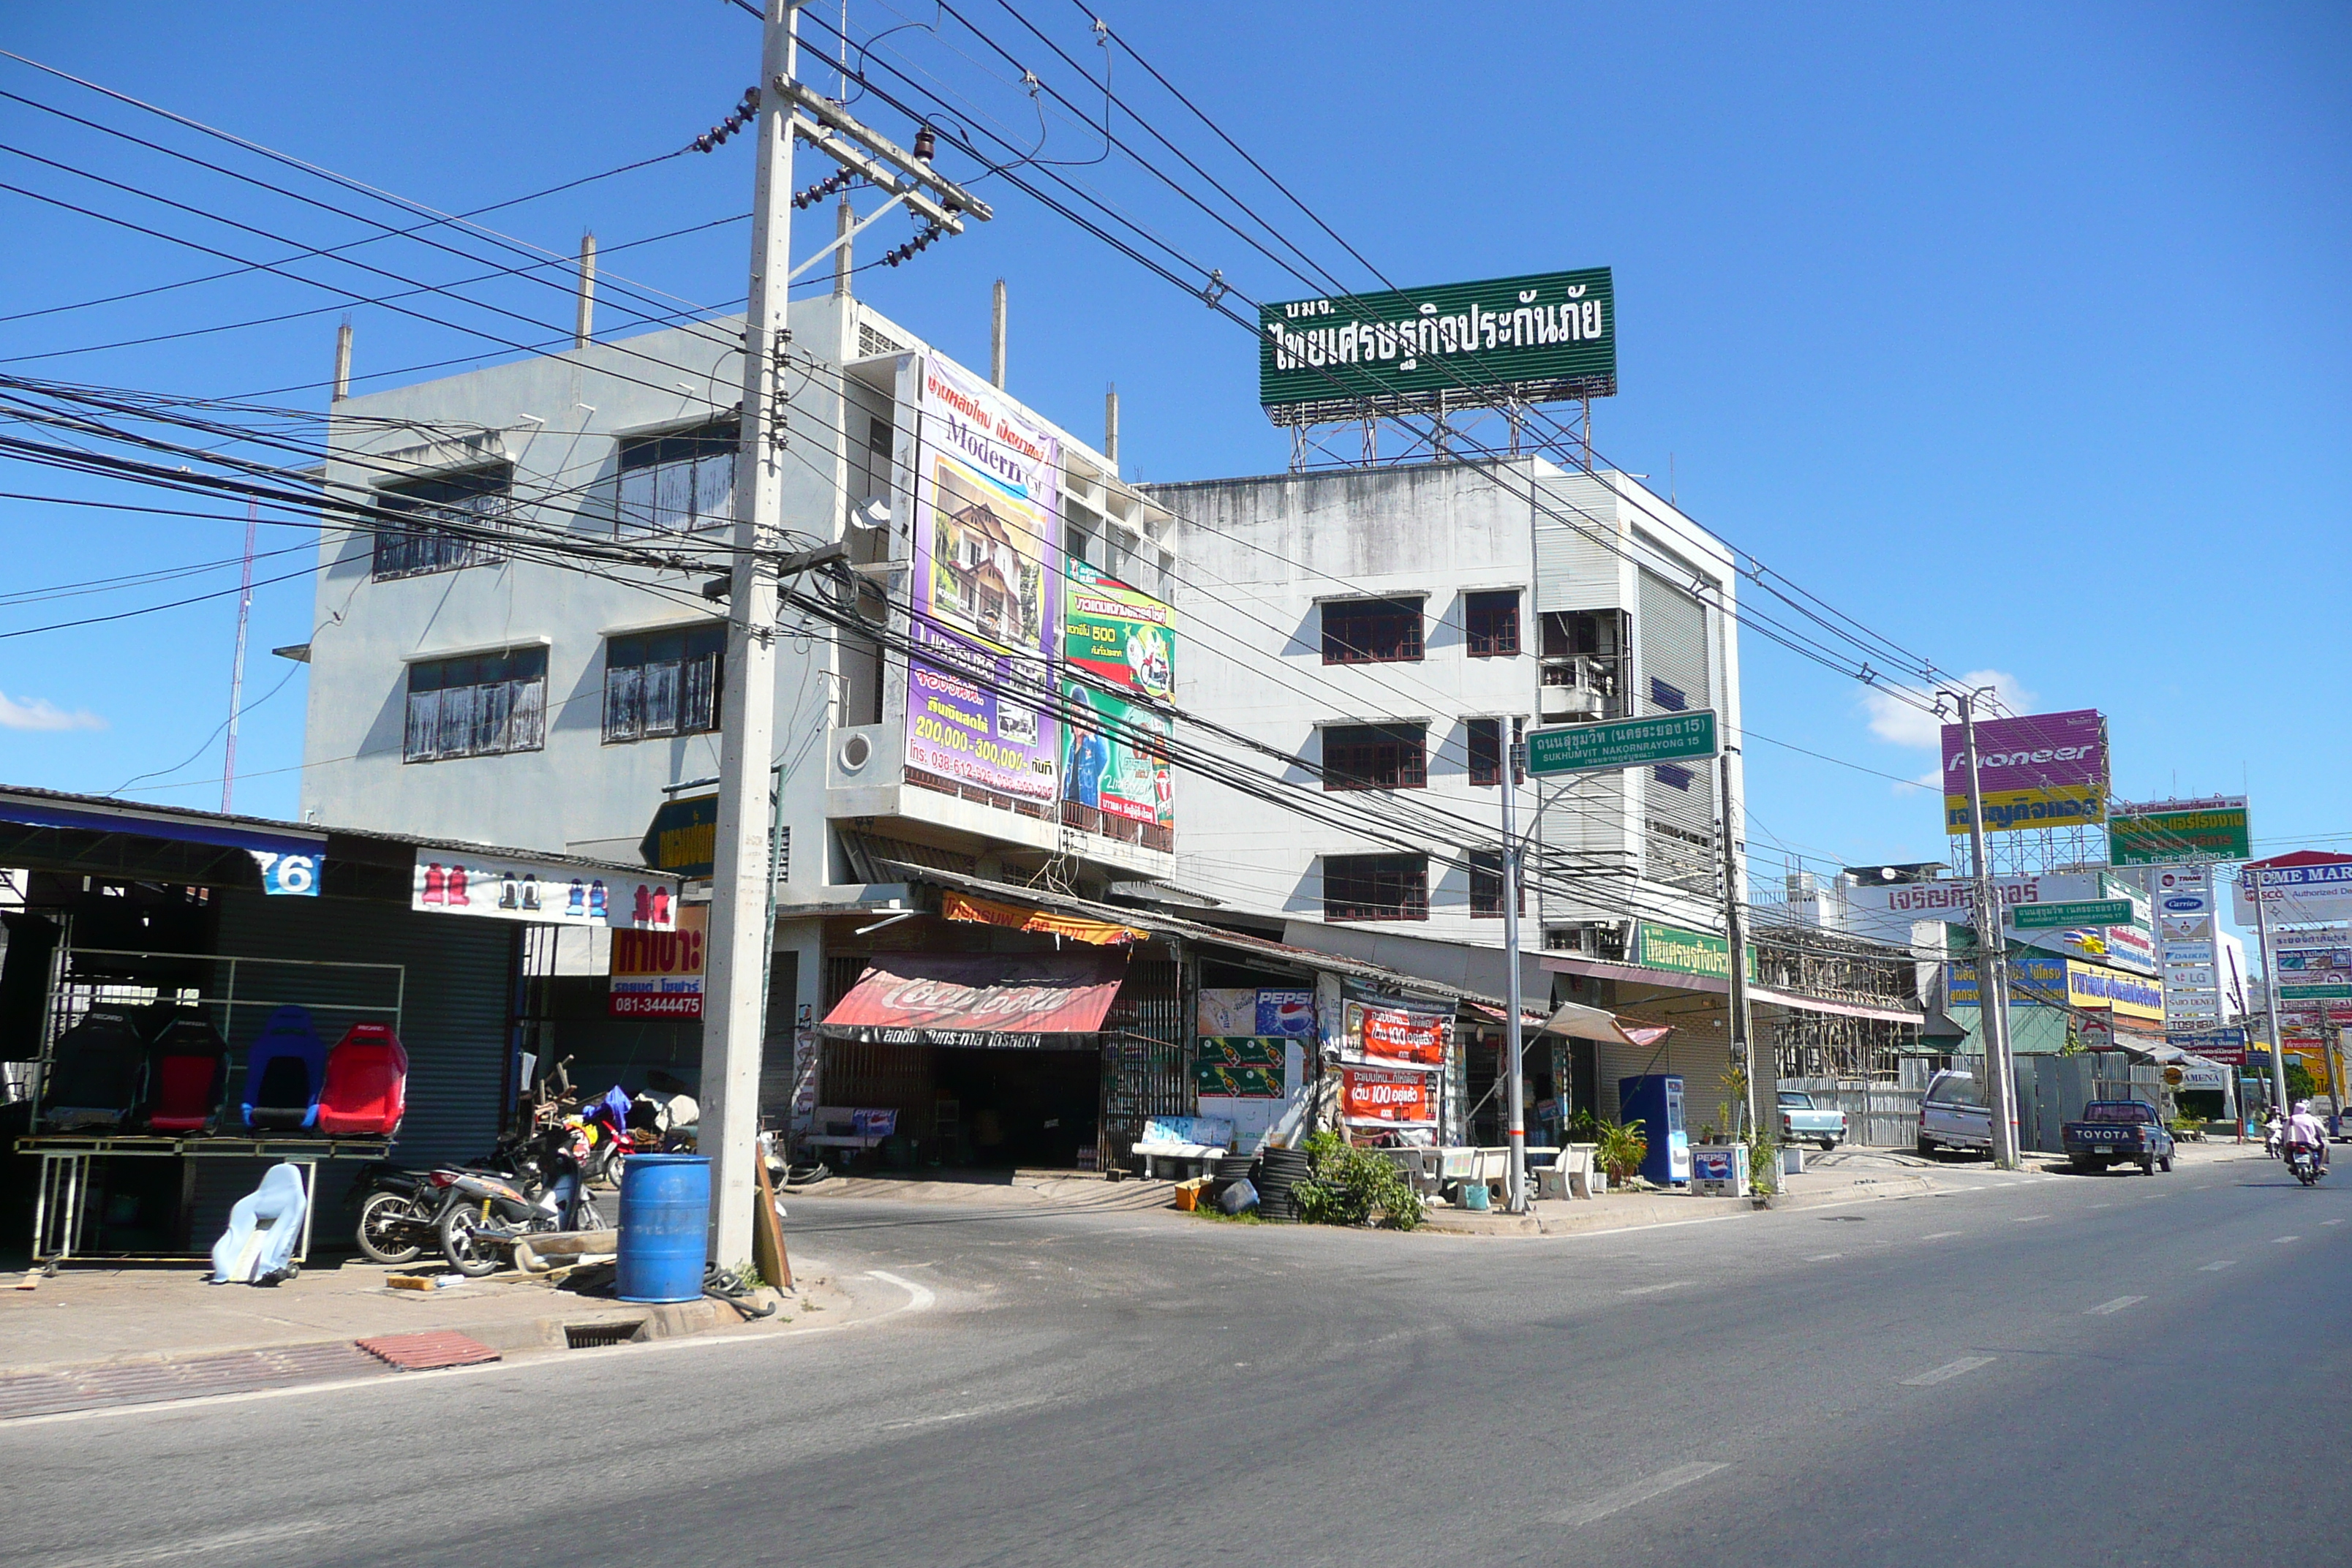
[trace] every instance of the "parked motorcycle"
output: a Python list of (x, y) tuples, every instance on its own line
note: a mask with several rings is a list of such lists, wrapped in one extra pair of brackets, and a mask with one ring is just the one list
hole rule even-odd
[(482, 1278), (509, 1264), (514, 1244), (529, 1235), (608, 1228), (582, 1179), (577, 1131), (560, 1124), (542, 1132), (533, 1143), (540, 1169), (549, 1176), (543, 1189), (532, 1190), (521, 1180), (478, 1172), (435, 1171), (430, 1179), (445, 1194), (435, 1226), (441, 1248), (452, 1269), (469, 1278)]
[[(358, 1201), (359, 1210), (355, 1238), (362, 1254), (376, 1263), (394, 1266), (412, 1262), (428, 1249), (439, 1248), (438, 1220), (446, 1204), (448, 1183), (436, 1183), (434, 1170), (405, 1169), (386, 1162), (366, 1167), (346, 1201)], [(486, 1158), (464, 1169), (512, 1178), (535, 1195), (544, 1184), (541, 1173), (523, 1139), (510, 1134)]]
[(2314, 1186), (2326, 1173), (2326, 1168), (2321, 1163), (2319, 1150), (2306, 1143), (2293, 1146), (2288, 1152), (2287, 1160), (2290, 1170), (2305, 1187)]

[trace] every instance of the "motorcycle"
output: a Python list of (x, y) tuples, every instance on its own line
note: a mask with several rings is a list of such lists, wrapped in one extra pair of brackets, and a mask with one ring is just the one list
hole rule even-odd
[(2298, 1180), (2306, 1187), (2314, 1186), (2326, 1173), (2326, 1169), (2320, 1159), (2320, 1152), (2315, 1147), (2307, 1143), (2294, 1145), (2288, 1152), (2287, 1158), (2289, 1168)]
[(435, 1226), (443, 1254), (453, 1269), (468, 1278), (483, 1278), (509, 1264), (515, 1243), (530, 1235), (608, 1228), (582, 1179), (577, 1132), (558, 1123), (533, 1141), (539, 1166), (549, 1177), (543, 1188), (529, 1189), (520, 1182), (481, 1172), (435, 1171), (429, 1180), (445, 1194)]
[[(386, 1161), (365, 1168), (346, 1200), (359, 1205), (355, 1240), (362, 1255), (376, 1263), (395, 1266), (412, 1262), (429, 1248), (438, 1248), (438, 1220), (446, 1200), (446, 1183), (435, 1183), (433, 1170), (404, 1169)], [(541, 1184), (540, 1174), (519, 1138), (503, 1137), (490, 1155), (466, 1169), (517, 1179), (535, 1192)]]
[(2264, 1124), (2264, 1145), (2266, 1157), (2278, 1158), (2282, 1150), (2284, 1132), (2284, 1122), (2271, 1121)]

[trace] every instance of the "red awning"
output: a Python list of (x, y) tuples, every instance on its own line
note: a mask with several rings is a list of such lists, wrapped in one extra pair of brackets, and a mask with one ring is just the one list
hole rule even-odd
[(872, 1043), (1013, 1048), (1088, 1044), (1099, 1029), (1125, 974), (1124, 960), (1105, 955), (888, 954), (873, 957), (856, 984), (824, 1018), (822, 1030), (831, 1037)]

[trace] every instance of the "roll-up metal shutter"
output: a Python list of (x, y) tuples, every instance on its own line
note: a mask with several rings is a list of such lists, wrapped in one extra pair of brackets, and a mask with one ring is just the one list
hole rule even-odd
[[(1646, 564), (1639, 569), (1636, 641), (1639, 662), (1635, 676), (1637, 712), (1645, 716), (1715, 706), (1707, 639), (1707, 612), (1699, 601)], [(1648, 874), (1654, 880), (1712, 897), (1718, 884), (1714, 771), (1708, 764), (1678, 766), (1661, 765), (1643, 771), (1645, 864)]]
[(1601, 480), (1581, 473), (1543, 476), (1535, 480), (1534, 534), (1537, 584), (1535, 611), (1581, 611), (1624, 607), (1622, 585), (1625, 563), (1617, 550), (1619, 500)]
[[(401, 966), (399, 1035), (409, 1059), (405, 1115), (391, 1157), (407, 1167), (469, 1160), (488, 1152), (498, 1134), (509, 1089), (516, 924), (496, 920), (423, 913), (383, 902), (330, 898), (271, 898), (233, 890), (223, 893), (215, 951), (225, 956)], [(296, 964), (239, 964), (236, 994), (309, 1005), (330, 1047), (352, 1022), (389, 1015), (348, 1009), (392, 1000), (388, 972)], [(265, 1165), (239, 1161), (201, 1161), (191, 1226), (193, 1245), (205, 1247), (225, 1224), (228, 1205), (256, 1184)], [(321, 1166), (313, 1246), (348, 1246), (348, 1211), (340, 1205), (358, 1166), (341, 1162)], [(241, 1098), (245, 1054), (270, 1008), (238, 1005), (226, 1027), (233, 1051), (232, 1106)]]

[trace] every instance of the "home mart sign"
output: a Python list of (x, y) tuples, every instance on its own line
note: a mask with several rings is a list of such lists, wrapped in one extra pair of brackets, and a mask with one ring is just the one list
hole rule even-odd
[[(1641, 966), (1725, 981), (1729, 979), (1728, 942), (1726, 938), (1675, 928), (1642, 920), (1636, 924), (1634, 963)], [(1751, 943), (1746, 951), (1747, 977), (1753, 979), (1756, 973), (1756, 949)]]

